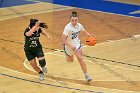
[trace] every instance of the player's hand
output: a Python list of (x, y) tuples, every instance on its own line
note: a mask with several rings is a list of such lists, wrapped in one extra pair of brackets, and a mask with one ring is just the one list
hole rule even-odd
[(36, 23), (33, 27), (32, 29), (34, 29), (31, 31), (36, 32), (39, 28), (40, 22), (39, 21), (37, 22)]
[(96, 38), (96, 35), (94, 34), (89, 35), (92, 36)]
[(39, 26), (41, 22), (39, 21), (37, 22), (36, 22), (35, 26), (38, 27), (39, 27)]

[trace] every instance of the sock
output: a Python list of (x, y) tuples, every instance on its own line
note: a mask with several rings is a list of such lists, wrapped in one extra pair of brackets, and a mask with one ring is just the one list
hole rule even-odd
[(88, 73), (85, 73), (85, 76), (89, 76)]

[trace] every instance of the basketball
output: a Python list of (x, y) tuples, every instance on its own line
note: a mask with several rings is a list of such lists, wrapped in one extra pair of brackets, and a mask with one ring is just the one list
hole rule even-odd
[(94, 46), (96, 43), (96, 38), (92, 36), (88, 37), (86, 40), (86, 44), (90, 46)]

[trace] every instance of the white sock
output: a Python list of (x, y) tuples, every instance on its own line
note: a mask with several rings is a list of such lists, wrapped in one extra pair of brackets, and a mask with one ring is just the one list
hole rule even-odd
[(89, 76), (88, 73), (85, 73), (85, 76)]

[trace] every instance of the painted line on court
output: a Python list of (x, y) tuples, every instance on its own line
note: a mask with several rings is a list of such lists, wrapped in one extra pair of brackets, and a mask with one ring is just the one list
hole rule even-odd
[[(116, 15), (124, 16), (134, 18), (140, 18), (140, 17), (133, 16), (120, 14), (108, 12), (96, 10), (94, 10), (82, 8), (70, 6), (69, 7), (71, 7), (84, 10), (91, 11), (100, 12), (101, 13), (105, 13), (109, 14)], [(56, 5), (60, 5), (62, 4), (54, 4)], [(62, 5), (64, 6), (66, 6), (67, 8), (67, 5)], [(36, 0), (38, 1), (40, 0)], [(40, 2), (42, 2), (41, 0)], [(49, 3), (48, 1), (47, 3)], [(51, 2), (50, 4), (52, 4)]]
[[(84, 89), (80, 89), (80, 88), (72, 88), (72, 87), (67, 87), (67, 86), (60, 86), (60, 85), (50, 84), (50, 83), (42, 83), (42, 82), (38, 82), (39, 81), (29, 80), (29, 79), (21, 78), (22, 77), (12, 76), (12, 75), (5, 74), (0, 72), (0, 75), (7, 76), (8, 77), (14, 78), (19, 80), (27, 81), (27, 82), (36, 83), (36, 84), (47, 85), (47, 86), (58, 87), (58, 88), (69, 89), (69, 90), (78, 90), (78, 91), (83, 91), (83, 92), (90, 92), (90, 93), (104, 93), (99, 91), (99, 92), (93, 90), (84, 90)], [(6, 70), (12, 71), (17, 73), (25, 74), (25, 75), (33, 76), (33, 77), (38, 77), (34, 75), (31, 75), (31, 74), (26, 74), (27, 73), (19, 72), (19, 71), (12, 70), (4, 67), (0, 66), (0, 68), (6, 69)], [(49, 80), (55, 81), (53, 79), (49, 79)], [(70, 84), (75, 84), (75, 83), (70, 83)], [(69, 82), (66, 82), (69, 83)], [(48, 79), (48, 78), (47, 78)], [(91, 87), (91, 86), (90, 87)]]
[[(96, 10), (94, 10), (82, 8), (70, 6), (68, 7), (71, 7), (84, 10), (90, 11), (94, 11), (97, 12), (110, 14), (114, 15), (118, 15), (123, 16), (135, 18), (140, 18), (140, 17), (138, 17), (127, 15), (119, 14), (115, 13), (107, 12)], [(53, 4), (56, 5), (61, 5), (59, 4)], [(66, 6), (66, 7), (68, 6), (64, 5), (62, 6)], [(41, 1), (40, 0), (40, 2), (41, 2)], [(50, 4), (51, 4), (51, 3), (50, 2)]]
[[(36, 75), (35, 77), (37, 77)], [(9, 18), (8, 17), (8, 19), (9, 19)], [(17, 72), (18, 72), (18, 71), (17, 70)], [(30, 75), (30, 74), (29, 73), (29, 75)]]
[[(133, 66), (137, 67), (140, 67), (139, 65), (131, 64), (122, 62), (118, 62), (113, 60), (110, 60), (102, 58), (93, 57), (85, 55), (85, 57), (88, 57), (102, 60), (107, 61), (111, 61), (112, 63), (116, 63), (126, 65), (135, 67)], [(24, 43), (14, 41), (12, 40), (0, 39), (1, 40), (15, 43), (22, 44)], [(55, 49), (43, 47), (45, 49), (56, 51), (58, 51), (60, 49)], [(63, 52), (63, 50), (60, 50), (61, 51), (59, 52)], [(134, 36), (138, 36), (140, 35), (136, 35)], [(116, 41), (115, 39), (114, 41)], [(106, 43), (105, 41), (104, 43)], [(100, 44), (100, 43), (99, 42), (99, 44)]]
[(128, 38), (116, 40), (107, 40), (107, 41), (102, 43), (98, 43), (98, 45), (101, 44), (110, 43), (122, 41), (127, 40), (131, 40), (136, 39), (136, 41), (139, 37), (140, 39), (140, 34), (135, 34), (137, 35), (133, 35), (132, 38)]
[[(19, 42), (16, 42), (11, 40), (0, 39), (0, 40), (9, 41), (10, 42), (18, 43), (18, 44), (24, 44)], [(54, 51), (58, 51), (59, 50), (60, 52), (63, 52), (63, 50), (59, 50), (59, 49), (53, 49)], [(120, 41), (120, 40), (114, 40), (114, 43), (115, 41)], [(49, 49), (49, 48), (45, 48), (45, 49)], [(104, 43), (107, 43), (107, 42), (104, 42)], [(134, 70), (133, 68), (132, 70)], [(136, 72), (137, 70), (135, 70)], [(139, 35), (136, 35), (139, 36)], [(102, 43), (102, 44), (104, 44)], [(124, 39), (123, 39), (124, 40)], [(99, 43), (100, 44), (100, 43)], [(44, 47), (43, 47), (44, 48)], [(52, 49), (51, 49), (52, 50)], [(138, 71), (139, 71), (139, 70)]]
[[(130, 16), (132, 15), (122, 14), (116, 13), (112, 13), (113, 11), (112, 12), (110, 11), (107, 12), (106, 10), (106, 12), (102, 10), (93, 9), (86, 8), (88, 7), (83, 8), (85, 7), (81, 8), (80, 8), (81, 6), (80, 5), (76, 7), (72, 6), (70, 7), (78, 8), (76, 9), (81, 9), (90, 11), (94, 11), (104, 13), (112, 14), (115, 15), (113, 14), (118, 15), (125, 16), (135, 18), (140, 18), (140, 17), (132, 16), (134, 15)], [(70, 5), (66, 5), (61, 3), (58, 3), (58, 5), (70, 6)], [(115, 7), (118, 8), (119, 10), (119, 7)], [(89, 7), (91, 8), (93, 6)], [(94, 3), (93, 1), (93, 3), (92, 6)], [(93, 0), (89, 0), (91, 1)], [(74, 3), (74, 2), (73, 1), (73, 3)], [(55, 2), (55, 4), (56, 4), (56, 3)], [(99, 2), (99, 4), (100, 4), (100, 3)], [(124, 10), (124, 12), (125, 12), (125, 11)]]
[[(53, 12), (66, 10), (73, 9), (73, 7), (64, 6), (58, 5), (56, 6), (62, 6), (60, 8), (56, 8), (43, 10), (39, 11), (34, 11), (26, 12), (22, 13), (17, 11), (17, 13), (13, 14), (12, 14), (11, 17), (0, 19), (0, 21), (1, 21), (13, 18), (21, 17), (29, 15), (37, 14), (44, 13), (48, 13)], [(11, 8), (14, 10), (17, 10), (15, 9)], [(14, 15), (16, 16), (12, 16), (13, 15)]]
[[(105, 13), (113, 15), (117, 15), (126, 17), (137, 18), (139, 19), (140, 17), (131, 16), (120, 14), (113, 13), (100, 11), (98, 10), (92, 10), (88, 9), (78, 8), (79, 9), (83, 9), (84, 10), (97, 12), (101, 13)], [(76, 8), (78, 7), (73, 7)]]
[[(57, 11), (67, 10), (75, 8), (84, 10), (97, 12), (110, 14), (123, 16), (135, 18), (140, 18), (138, 17), (130, 16), (126, 15), (118, 14), (107, 12), (100, 11), (87, 9), (74, 7), (70, 7), (66, 9), (64, 9), (52, 10), (44, 12), (42, 12), (40, 13), (46, 13), (50, 12)], [(0, 19), (0, 21), (12, 18), (20, 17), (24, 16), (22, 15), (18, 16), (20, 15), (12, 17)], [(34, 13), (26, 14), (26, 15), (39, 14), (40, 12), (38, 13)], [(56, 4), (52, 4), (55, 5), (56, 5), (68, 7), (68, 6)]]
[[(14, 70), (1, 66), (0, 67), (1, 68), (2, 68), (6, 70), (12, 71), (13, 72), (22, 74), (34, 77), (38, 78), (38, 76), (33, 75), (21, 72)], [(132, 93), (134, 92), (137, 93), (139, 92), (131, 91), (124, 90), (114, 89), (110, 88), (100, 87), (95, 86), (95, 87), (105, 89), (109, 89), (117, 91), (120, 91), (125, 92), (123, 91), (127, 92), (125, 91), (129, 92), (133, 92)], [(65, 82), (70, 84), (83, 85), (81, 84), (73, 83), (67, 82)], [(51, 79), (47, 78), (48, 80), (57, 81), (52, 79)], [(104, 93), (102, 92), (93, 92), (96, 93)], [(93, 87), (94, 89), (94, 86), (87, 86), (89, 87)], [(3, 74), (2, 72), (1, 74)], [(5, 75), (5, 74), (4, 73), (4, 75)], [(17, 78), (18, 78), (18, 77), (17, 76)], [(31, 79), (31, 81), (32, 81), (32, 80)], [(48, 84), (48, 86), (49, 86), (49, 85)], [(60, 86), (60, 88), (61, 88), (61, 87)]]
[[(140, 72), (140, 70), (137, 70), (126, 68), (118, 66), (111, 65), (107, 64), (104, 65), (106, 65), (114, 67), (119, 68), (130, 70), (137, 72)], [(65, 57), (63, 55), (55, 54), (53, 54), (53, 52), (49, 53), (44, 53), (46, 54), (50, 54), (54, 55), (58, 56), (62, 56)], [(92, 63), (94, 63), (90, 60), (86, 60), (88, 59), (84, 60)], [(76, 59), (76, 58), (75, 57), (75, 59)]]
[[(106, 64), (105, 65), (112, 67), (120, 68), (133, 71), (138, 72), (140, 72), (139, 70), (130, 69), (122, 67), (112, 65)], [(35, 72), (33, 69), (30, 69), (32, 68), (26, 65), (28, 62), (26, 59), (24, 62), (24, 66), (29, 70)], [(64, 55), (60, 55), (55, 53), (56, 52), (47, 52), (49, 53), (44, 53), (47, 54), (54, 55), (64, 57)], [(94, 63), (90, 60), (84, 60), (87, 61), (91, 63)], [(72, 79), (74, 78), (70, 78), (62, 77), (60, 78)], [(95, 80), (98, 81), (107, 81), (105, 80)], [(77, 80), (84, 80), (82, 79), (74, 79)], [(56, 76), (52, 75), (55, 77), (60, 77), (58, 76), (54, 75)], [(76, 59), (75, 57), (74, 59)], [(113, 79), (112, 81), (114, 81)], [(61, 50), (60, 49), (60, 51), (61, 51)], [(111, 80), (110, 79), (110, 81), (111, 81)]]
[[(34, 71), (32, 72), (37, 72), (35, 71), (26, 65), (28, 62), (28, 60), (26, 58), (25, 61), (24, 60), (23, 64), (25, 67), (26, 68), (29, 70)], [(55, 53), (60, 51), (62, 50), (56, 49), (58, 51), (49, 52), (44, 54), (50, 54)]]
[[(41, 1), (41, 0), (25, 0), (25, 1), (29, 1), (33, 3), (40, 3), (40, 2), (43, 2), (43, 3), (49, 3), (54, 5), (63, 5), (63, 6), (68, 6), (69, 5), (61, 4), (61, 3), (58, 3), (54, 1), (53, 3), (53, 0), (51, 1), (50, 0), (46, 0), (46, 1), (44, 0)], [(123, 15), (123, 16), (130, 16), (131, 17), (131, 15), (128, 15), (124, 13), (124, 14), (120, 14), (120, 12), (119, 13), (113, 13), (113, 14), (119, 14), (119, 15)], [(101, 10), (99, 10), (95, 8), (94, 11), (104, 12), (104, 9), (103, 10), (101, 9)], [(129, 5), (130, 6), (130, 5), (132, 6), (133, 5), (134, 6), (133, 4), (120, 4), (123, 5), (123, 7), (125, 8), (124, 5)], [(79, 8), (79, 9), (85, 9), (85, 8), (89, 8), (89, 7), (83, 7), (83, 8)], [(110, 13), (114, 11), (109, 11), (104, 13)], [(97, 4), (99, 3), (99, 4), (104, 3), (99, 1)], [(80, 6), (76, 5), (77, 7), (74, 8), (78, 8)], [(93, 10), (93, 9), (86, 9), (86, 10)], [(72, 1), (71, 3), (77, 3)], [(114, 5), (114, 2), (110, 3)], [(91, 6), (86, 3), (87, 6)], [(105, 2), (105, 4), (109, 4)], [(118, 8), (119, 9), (119, 7), (117, 7), (115, 9)], [(132, 15), (132, 17), (136, 17)], [(116, 3), (114, 7), (116, 6)], [(69, 7), (72, 7), (72, 6), (69, 6)], [(62, 1), (60, 0), (60, 2)], [(130, 11), (132, 11), (131, 9)], [(90, 2), (91, 0), (89, 1)], [(82, 2), (85, 3), (85, 2)], [(133, 7), (130, 7), (133, 8)], [(104, 1), (106, 1), (104, 0)], [(63, 0), (62, 0), (63, 1)], [(65, 1), (65, 0), (64, 0)], [(78, 1), (77, 2), (78, 2)], [(95, 3), (96, 3), (96, 2)], [(94, 3), (93, 3), (94, 4)], [(73, 4), (72, 5), (73, 5)], [(104, 6), (104, 5), (103, 5)], [(135, 5), (136, 6), (136, 5)], [(97, 6), (98, 7), (98, 6)], [(137, 7), (136, 8), (137, 8)], [(111, 8), (112, 9), (112, 8)], [(114, 8), (113, 8), (114, 9)], [(138, 8), (139, 9), (139, 8)], [(134, 9), (135, 10), (135, 9)], [(139, 18), (139, 17), (138, 18)]]

